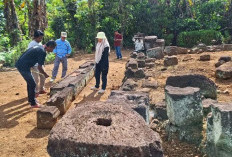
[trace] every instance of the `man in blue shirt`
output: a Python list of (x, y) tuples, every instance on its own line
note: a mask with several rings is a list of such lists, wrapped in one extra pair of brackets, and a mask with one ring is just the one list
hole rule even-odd
[(50, 82), (53, 82), (56, 78), (58, 72), (60, 61), (62, 64), (62, 74), (61, 78), (65, 77), (67, 70), (67, 56), (71, 54), (72, 49), (69, 42), (66, 40), (67, 36), (67, 33), (65, 32), (61, 32), (61, 38), (56, 40), (56, 43), (57, 45), (53, 52), (55, 53), (56, 57), (54, 62), (54, 66), (52, 74), (52, 78), (51, 78)]

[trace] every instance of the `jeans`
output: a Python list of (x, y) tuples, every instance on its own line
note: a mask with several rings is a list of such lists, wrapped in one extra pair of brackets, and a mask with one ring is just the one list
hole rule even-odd
[(117, 57), (118, 59), (121, 58), (122, 58), (120, 46), (116, 46), (115, 48)]
[(20, 73), (26, 82), (27, 84), (28, 100), (28, 102), (32, 105), (30, 106), (36, 105), (35, 93), (36, 85), (36, 84), (32, 75), (30, 71), (23, 71), (19, 69), (18, 69)]
[(106, 89), (107, 81), (108, 67), (106, 68), (102, 68), (100, 65), (96, 64), (95, 75), (96, 83), (95, 87), (98, 88), (99, 88), (100, 80), (100, 76), (102, 73), (102, 89), (105, 90)]
[(55, 79), (57, 75), (59, 67), (60, 61), (62, 64), (62, 77), (61, 75), (62, 79), (66, 74), (67, 70), (67, 58), (65, 57), (59, 58), (57, 55), (54, 62), (54, 66), (52, 74), (52, 79)]
[(45, 80), (45, 78), (43, 74), (40, 74), (39, 69), (38, 71), (38, 66), (35, 66), (31, 68), (32, 70), (32, 75), (35, 81), (36, 85), (36, 93), (37, 93), (44, 90)]

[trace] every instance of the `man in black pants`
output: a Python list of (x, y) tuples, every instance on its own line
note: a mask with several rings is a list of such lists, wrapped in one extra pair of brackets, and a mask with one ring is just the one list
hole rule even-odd
[(48, 41), (44, 47), (39, 46), (35, 46), (25, 51), (20, 57), (16, 63), (16, 65), (15, 65), (20, 73), (27, 83), (28, 101), (30, 104), (32, 108), (39, 108), (42, 106), (36, 101), (35, 96), (35, 92), (36, 84), (30, 70), (37, 62), (38, 64), (38, 68), (39, 72), (45, 76), (45, 78), (48, 78), (49, 77), (47, 73), (44, 71), (43, 67), (46, 55), (46, 51), (51, 53), (56, 46), (56, 45), (55, 41)]

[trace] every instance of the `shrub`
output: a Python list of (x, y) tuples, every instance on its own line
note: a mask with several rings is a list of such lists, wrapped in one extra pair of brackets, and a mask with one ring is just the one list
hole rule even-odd
[(172, 43), (174, 36), (173, 34), (164, 34), (163, 37), (165, 40), (165, 45), (168, 46), (172, 45)]
[(55, 54), (54, 53), (51, 53), (47, 54), (45, 61), (46, 65), (47, 64), (53, 63), (53, 62), (55, 59)]
[(210, 45), (213, 39), (217, 41), (217, 43), (222, 41), (223, 36), (222, 35), (220, 32), (213, 30), (201, 30), (199, 31), (181, 32), (178, 36), (177, 41), (177, 45), (183, 47), (192, 47), (200, 42), (205, 43), (203, 44)]

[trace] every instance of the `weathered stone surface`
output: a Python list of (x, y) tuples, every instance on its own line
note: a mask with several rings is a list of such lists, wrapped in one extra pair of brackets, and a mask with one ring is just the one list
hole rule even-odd
[(138, 64), (138, 68), (144, 68), (145, 66), (145, 60), (137, 60)]
[(197, 48), (203, 50), (201, 51), (206, 51), (207, 50), (207, 46), (203, 43), (201, 43), (197, 45)]
[(133, 69), (138, 69), (138, 61), (137, 63), (136, 59), (130, 59), (126, 65), (127, 69), (129, 67)]
[(162, 48), (160, 47), (155, 47), (157, 48), (148, 49), (147, 51), (147, 55), (149, 58), (153, 58), (160, 59), (164, 58), (164, 54)]
[(223, 61), (225, 60), (222, 60), (218, 61), (216, 64), (215, 62), (215, 67), (218, 67), (227, 62)]
[(143, 69), (141, 68), (139, 68), (136, 72), (135, 70), (134, 77), (137, 78), (145, 78), (145, 73)]
[(45, 106), (41, 108), (37, 111), (37, 128), (40, 129), (52, 129), (52, 128), (56, 123), (58, 119), (58, 117), (60, 114), (60, 112), (57, 107), (53, 106)]
[(137, 52), (132, 52), (130, 55), (130, 57), (136, 59), (137, 57)]
[(189, 75), (171, 76), (167, 78), (166, 85), (170, 85), (171, 86), (184, 88), (185, 87), (196, 87), (200, 88), (201, 94), (206, 98), (216, 99), (217, 97), (217, 89), (215, 83), (213, 81), (202, 75), (196, 74), (191, 74)]
[(191, 51), (189, 49), (181, 47), (177, 47), (178, 54), (187, 54)]
[(137, 70), (135, 70), (130, 67), (128, 67), (125, 72), (125, 77), (127, 78), (131, 78), (135, 77), (135, 71)]
[(167, 56), (166, 58), (165, 56), (164, 62), (164, 66), (170, 66), (177, 65), (178, 64), (178, 60), (176, 56)]
[(168, 119), (166, 106), (165, 102), (159, 102), (155, 104), (155, 115), (154, 115), (158, 120), (162, 120), (163, 121)]
[(153, 63), (157, 60), (154, 58), (148, 58), (144, 60), (146, 61), (144, 62), (149, 63)]
[(206, 133), (207, 137), (206, 144), (207, 155), (210, 157), (231, 157), (232, 153), (232, 103), (214, 103), (211, 107), (212, 113), (208, 116), (207, 125), (207, 129)]
[[(86, 81), (86, 84), (94, 75), (94, 71), (93, 66), (94, 68), (94, 63), (90, 61), (88, 61), (81, 65), (80, 68), (76, 70), (67, 76), (62, 80), (55, 85), (50, 88), (50, 96), (51, 96), (59, 91), (60, 91), (67, 87), (72, 86), (73, 88), (73, 84), (69, 84), (75, 82), (78, 84), (80, 83), (76, 80), (80, 80), (80, 78)], [(75, 87), (79, 87), (79, 85), (75, 85)], [(76, 89), (73, 90), (76, 91)]]
[(147, 50), (155, 47), (156, 39), (157, 41), (157, 36), (145, 36), (144, 41), (146, 51)]
[(67, 110), (68, 110), (71, 104), (71, 103), (74, 99), (73, 92), (74, 92), (72, 87), (67, 87), (65, 88), (61, 91), (58, 92), (51, 97), (46, 103), (48, 106), (56, 106), (59, 110), (62, 116)]
[(185, 62), (193, 59), (191, 55), (186, 55), (183, 59), (182, 61)]
[(206, 55), (201, 55), (200, 57), (200, 61), (210, 61), (210, 55), (208, 54), (204, 54)]
[(186, 48), (179, 47), (175, 46), (166, 46), (164, 52), (166, 54), (169, 56), (171, 56), (179, 54), (187, 54), (188, 53), (188, 49)]
[(119, 103), (125, 102), (127, 105), (128, 106), (134, 110), (143, 117), (146, 122), (149, 123), (149, 95), (148, 93), (140, 92), (128, 92), (116, 90), (112, 90), (114, 91), (111, 91), (111, 94), (108, 99), (107, 102), (111, 102), (111, 103), (115, 104), (115, 102), (121, 102)]
[(223, 50), (226, 51), (232, 51), (232, 44), (224, 44), (223, 46)]
[(180, 139), (185, 141), (199, 145), (202, 139), (202, 130), (203, 112), (202, 114), (203, 109), (202, 107), (200, 90), (199, 88), (189, 87), (182, 88), (169, 86), (165, 86), (165, 100), (167, 107), (167, 113), (169, 121), (169, 124), (167, 130), (170, 137), (173, 133), (177, 133)]
[(211, 105), (218, 102), (216, 101), (218, 100), (208, 99), (204, 99), (203, 101), (202, 99), (203, 111), (203, 115), (206, 117), (211, 111)]
[(144, 53), (140, 52), (139, 54), (138, 52), (137, 59), (140, 60), (145, 60), (146, 57)]
[(80, 104), (75, 108), (67, 113), (52, 129), (49, 137), (47, 149), (50, 157), (63, 156), (97, 157), (95, 156), (104, 157), (120, 156), (137, 157), (145, 156), (148, 157), (163, 157), (163, 153), (161, 145), (161, 141), (158, 133), (152, 131), (146, 124), (142, 117), (128, 107), (120, 105), (114, 105), (110, 103), (102, 102), (89, 102), (82, 104)]
[(165, 40), (163, 39), (157, 39), (155, 43), (155, 47), (161, 47), (162, 49), (163, 50), (164, 50), (165, 44)]
[(231, 61), (231, 57), (229, 56), (221, 56), (219, 59), (220, 62), (221, 60), (227, 62)]
[(192, 54), (196, 54), (201, 50), (199, 48), (195, 47), (194, 48), (193, 47), (189, 53)]
[(121, 88), (123, 91), (134, 91), (137, 86), (138, 88), (138, 83), (137, 83), (132, 79), (127, 79), (123, 84)]
[(228, 79), (232, 78), (232, 62), (228, 62), (226, 63), (225, 63), (219, 67), (217, 68), (216, 69), (216, 74), (215, 72), (216, 78), (221, 79)]
[(147, 80), (147, 79), (143, 82), (142, 87), (145, 88), (150, 88), (157, 89), (158, 87), (158, 82), (154, 80)]
[(147, 63), (144, 65), (148, 68), (152, 68), (155, 67), (155, 63)]

